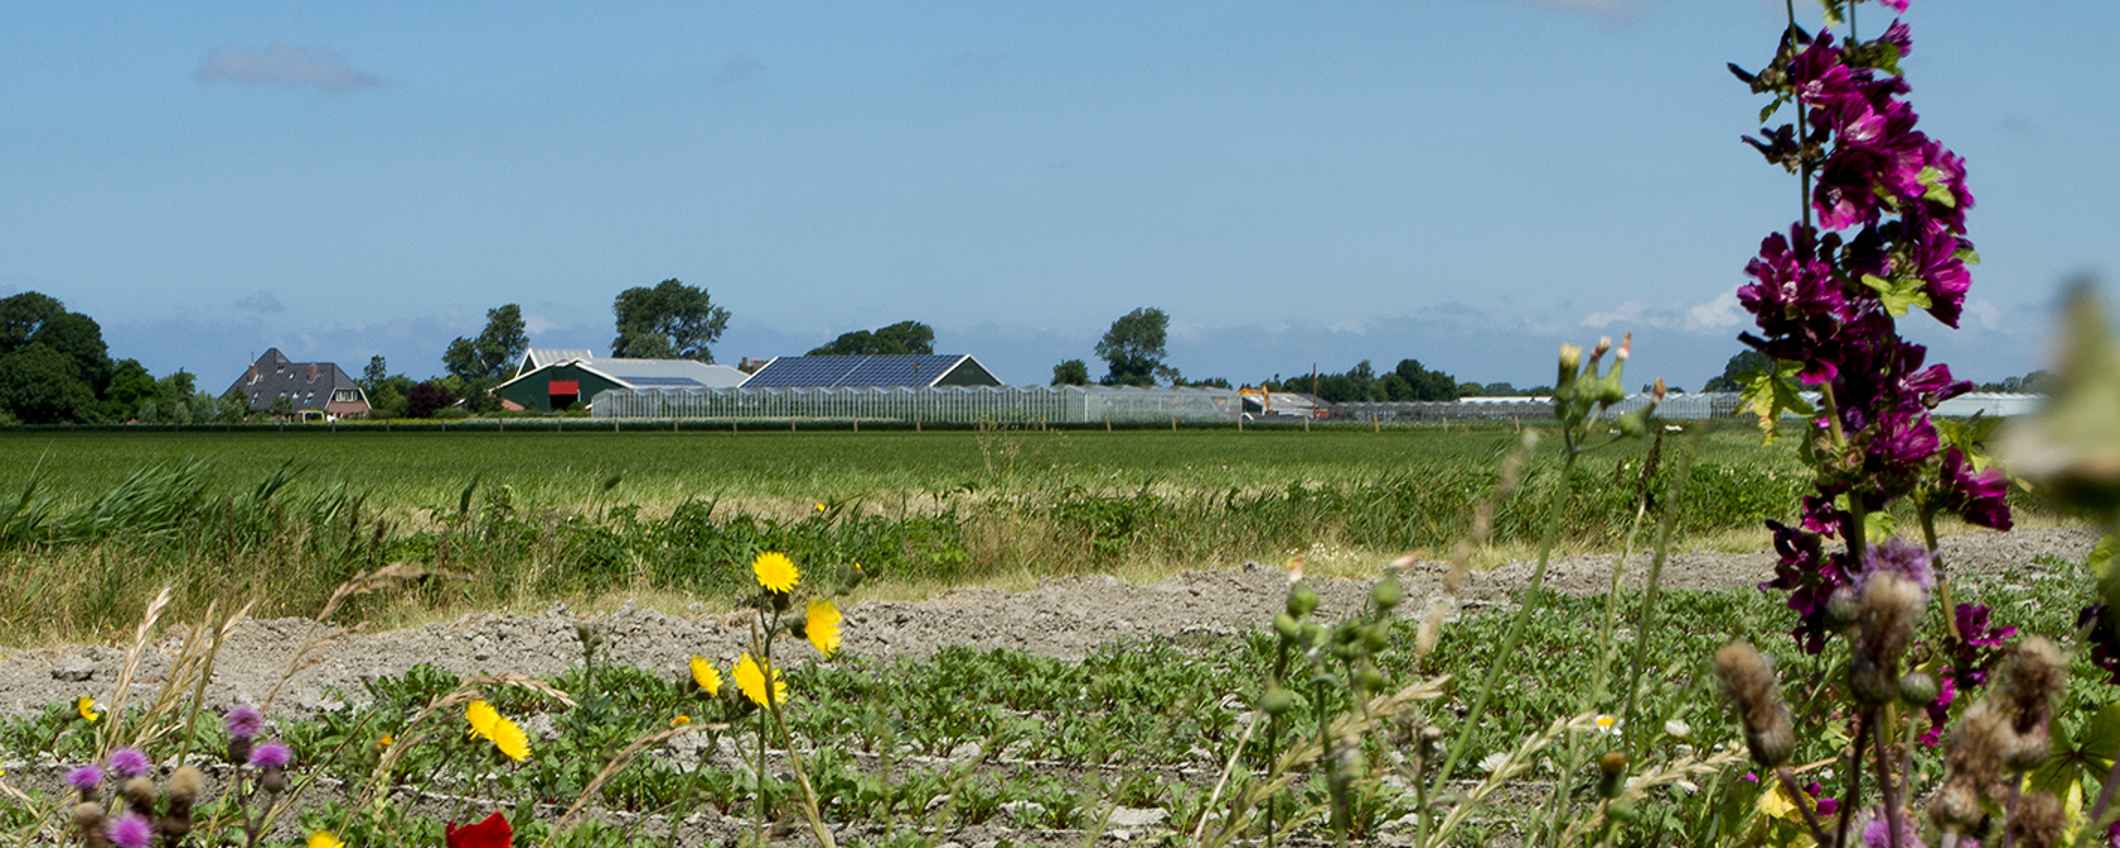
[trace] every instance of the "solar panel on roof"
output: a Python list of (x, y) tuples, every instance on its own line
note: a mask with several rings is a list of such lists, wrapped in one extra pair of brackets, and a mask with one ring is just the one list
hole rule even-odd
[(687, 377), (621, 377), (627, 382), (637, 386), (699, 386), (703, 385), (698, 379)]

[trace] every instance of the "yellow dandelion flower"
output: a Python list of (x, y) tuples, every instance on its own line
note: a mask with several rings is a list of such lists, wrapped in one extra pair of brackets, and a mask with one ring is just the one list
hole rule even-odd
[(526, 761), (531, 753), (527, 736), (520, 726), (508, 719), (502, 717), (496, 719), (488, 738), (503, 755), (518, 763)]
[(722, 687), (722, 679), (718, 670), (703, 657), (695, 655), (690, 658), (689, 667), (691, 676), (696, 685), (710, 697), (717, 697)]
[(828, 658), (838, 650), (842, 641), (842, 614), (829, 600), (813, 600), (808, 604), (805, 627), (807, 638), (820, 654)]
[(765, 681), (768, 671), (773, 681), (772, 704), (785, 703), (787, 696), (787, 686), (779, 669), (762, 666), (747, 652), (741, 655), (733, 671), (735, 682), (747, 699), (760, 706), (768, 706)]
[(487, 701), (481, 699), (470, 702), (466, 708), (466, 720), (473, 736), (492, 740), (494, 728), (502, 719), (497, 710)]
[(345, 848), (345, 843), (333, 834), (327, 831), (316, 831), (309, 836), (306, 843), (307, 848)]
[(387, 749), (395, 744), (394, 736), (386, 733), (380, 736), (377, 740), (375, 746), (379, 751)]
[(93, 723), (100, 719), (102, 713), (97, 709), (97, 705), (94, 699), (88, 696), (80, 696), (76, 702), (76, 708), (79, 715), (86, 722)]
[(815, 511), (819, 513), (823, 513), (827, 511), (827, 505), (821, 501), (814, 504)]
[(769, 551), (761, 554), (755, 559), (752, 567), (756, 580), (764, 588), (775, 593), (786, 593), (792, 591), (799, 582), (800, 574), (794, 562), (782, 553)]
[(673, 728), (678, 727), (682, 727), (690, 724), (692, 720), (687, 714), (678, 714), (672, 718), (670, 723)]

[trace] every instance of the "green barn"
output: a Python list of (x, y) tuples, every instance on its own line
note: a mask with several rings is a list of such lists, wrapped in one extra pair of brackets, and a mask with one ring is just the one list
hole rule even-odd
[(585, 350), (532, 349), (525, 357), (516, 376), (492, 390), (506, 409), (548, 412), (588, 406), (599, 393), (613, 389), (671, 388), (724, 388), (742, 385), (747, 375), (733, 367), (688, 360), (595, 357)]

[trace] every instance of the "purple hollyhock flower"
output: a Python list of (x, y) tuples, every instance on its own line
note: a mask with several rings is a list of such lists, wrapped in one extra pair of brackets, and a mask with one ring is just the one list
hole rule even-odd
[(1924, 708), (1932, 725), (1921, 734), (1920, 741), (1926, 747), (1934, 748), (1939, 745), (1947, 726), (1950, 708), (1956, 699), (1956, 676), (1951, 669), (1944, 669), (1944, 673), (1940, 676), (1937, 697)]
[(1954, 611), (1958, 632), (1967, 645), (1975, 647), (1998, 647), (2017, 634), (2017, 628), (2013, 626), (1993, 626), (1990, 621), (1990, 609), (1985, 605), (1969, 603), (1959, 603)]
[[(1898, 12), (1904, 13), (1908, 9), (1910, 0), (1881, 0), (1882, 3)], [(1894, 26), (1901, 25), (1896, 20)]]
[(2106, 840), (2110, 848), (2120, 848), (2120, 821), (2116, 821), (2106, 830)]
[(1807, 653), (1816, 654), (1822, 651), (1829, 628), (1827, 622), (1827, 607), (1833, 592), (1848, 583), (1841, 554), (1824, 554), (1821, 537), (1769, 520), (1766, 526), (1774, 533), (1775, 546), (1780, 559), (1776, 566), (1774, 579), (1760, 584), (1760, 589), (1780, 589), (1790, 592), (1785, 606), (1799, 614), (1799, 621), (1790, 633)]
[(148, 772), (151, 767), (151, 760), (139, 750), (131, 748), (119, 748), (111, 753), (108, 762), (111, 771), (121, 777), (128, 778), (140, 776)]
[[(1895, 19), (1879, 40), (1892, 45), (1898, 49), (1901, 58), (1911, 55), (1913, 48), (1911, 30), (1903, 21)], [(1904, 11), (1905, 4), (1904, 0), (1899, 0), (1896, 6), (1900, 11)], [(1891, 4), (1893, 0), (1886, 0), (1887, 4)]]
[(226, 729), (230, 737), (236, 739), (248, 739), (254, 737), (262, 728), (263, 719), (262, 714), (256, 707), (240, 704), (229, 709), (225, 716)]
[(251, 753), (249, 763), (252, 767), (262, 769), (285, 769), (291, 761), (291, 750), (282, 742), (275, 740), (257, 746)]
[(1827, 537), (1836, 537), (1853, 517), (1848, 511), (1840, 509), (1834, 500), (1839, 493), (1822, 493), (1802, 497), (1801, 526), (1803, 530)]
[(66, 782), (75, 789), (85, 795), (93, 793), (101, 783), (104, 777), (102, 769), (92, 764), (86, 764), (69, 770), (66, 775)]
[(2002, 531), (2012, 530), (2013, 522), (2007, 498), (2008, 482), (1997, 468), (1976, 473), (1964, 451), (1954, 446), (1946, 449), (1939, 471), (1941, 480), (1938, 493), (1932, 503), (1936, 506), (1956, 513), (1970, 523)]
[(1814, 781), (1804, 786), (1803, 791), (1815, 801), (1814, 806), (1817, 813), (1822, 816), (1832, 816), (1837, 814), (1839, 808), (1837, 799), (1831, 796), (1823, 796), (1823, 786), (1819, 783)]
[(1934, 590), (1935, 580), (1929, 552), (1921, 546), (1894, 536), (1879, 545), (1872, 545), (1867, 551), (1865, 567), (1856, 584), (1858, 593), (1871, 575), (1882, 573), (1895, 574), (1917, 585), (1926, 592)]
[(1970, 242), (1953, 233), (1942, 220), (1910, 218), (1908, 223), (1922, 234), (1909, 244), (1909, 257), (1913, 265), (1913, 272), (1924, 281), (1923, 291), (1930, 299), (1929, 313), (1939, 321), (1956, 329), (1959, 323), (1965, 298), (1972, 282), (1970, 269), (1966, 265), (1962, 253), (1973, 248)]
[(2005, 643), (2017, 634), (2015, 626), (1996, 626), (1991, 623), (1989, 607), (1980, 604), (1959, 603), (1953, 611), (1958, 638), (1951, 639), (1948, 646), (1948, 665), (1939, 674), (1938, 698), (1926, 708), (1932, 727), (1922, 735), (1923, 743), (1932, 747), (1941, 740), (1950, 707), (1959, 695), (1971, 693), (1986, 685), (1991, 667), (2005, 655)]
[(2108, 607), (2101, 603), (2087, 607), (2080, 612), (2077, 622), (2078, 629), (2088, 627), (2086, 639), (2090, 646), (2092, 662), (2107, 673), (2110, 682), (2120, 686), (2120, 628), (2116, 628)]
[(1885, 413), (1879, 419), (1869, 445), (1868, 455), (1888, 470), (1905, 470), (1922, 462), (1936, 454), (1940, 447), (1940, 438), (1929, 417), (1927, 410), (1919, 407), (1903, 405)]
[[(1971, 391), (1974, 386), (1970, 381), (1955, 380), (1947, 364), (1939, 363), (1909, 374), (1900, 379), (1898, 388), (1903, 394), (1915, 396), (1923, 406), (1932, 408), (1944, 401)], [(1926, 350), (1917, 345), (1905, 345), (1915, 351), (1913, 364), (1918, 365), (1920, 356)]]
[(118, 848), (149, 848), (153, 835), (153, 829), (147, 819), (138, 813), (129, 812), (110, 823), (107, 833), (110, 842)]

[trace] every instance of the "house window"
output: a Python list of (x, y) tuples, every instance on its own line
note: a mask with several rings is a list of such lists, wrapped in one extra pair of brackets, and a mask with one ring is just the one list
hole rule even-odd
[(356, 391), (347, 389), (340, 389), (333, 392), (333, 400), (336, 402), (352, 402), (356, 400)]

